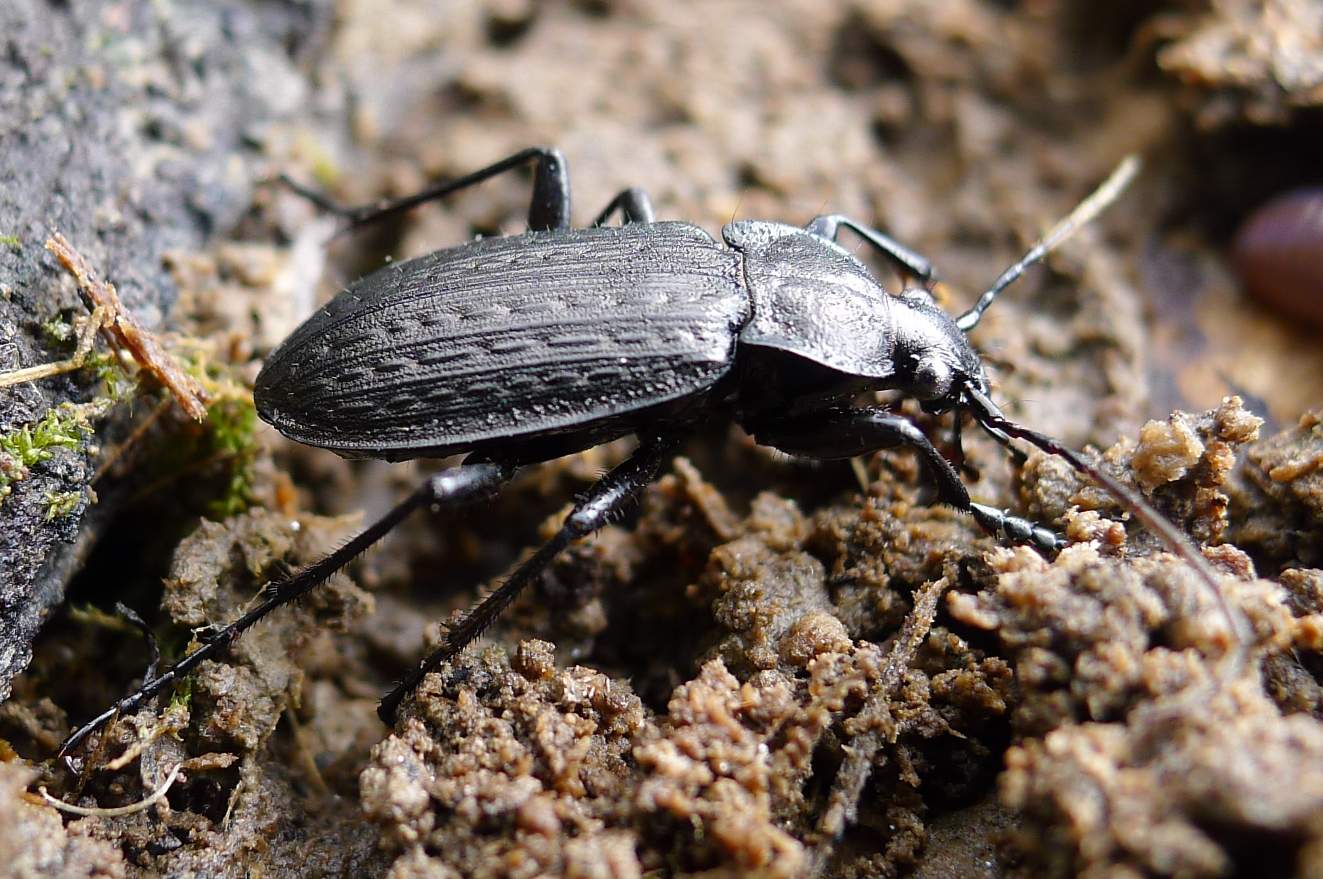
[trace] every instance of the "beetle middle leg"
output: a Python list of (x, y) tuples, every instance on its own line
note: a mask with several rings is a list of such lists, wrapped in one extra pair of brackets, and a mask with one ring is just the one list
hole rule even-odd
[(850, 229), (887, 257), (900, 269), (924, 283), (932, 281), (935, 276), (933, 266), (929, 260), (880, 231), (843, 215), (832, 214), (817, 217), (804, 227), (809, 232), (835, 242), (842, 227)]
[(787, 453), (822, 459), (844, 459), (899, 445), (911, 445), (923, 458), (935, 483), (940, 501), (971, 515), (985, 531), (1005, 541), (1030, 544), (1044, 552), (1055, 552), (1064, 545), (1064, 539), (1048, 529), (1010, 513), (972, 501), (956, 470), (937, 450), (925, 434), (909, 420), (888, 410), (870, 408), (841, 408), (759, 423), (753, 431), (759, 443), (773, 446)]
[(407, 498), (349, 541), (317, 562), (299, 570), (289, 577), (269, 584), (264, 588), (261, 602), (235, 621), (209, 634), (202, 645), (158, 676), (149, 676), (138, 689), (86, 723), (66, 739), (59, 752), (63, 756), (117, 714), (135, 710), (167, 687), (180, 680), (203, 661), (220, 655), (248, 629), (277, 608), (310, 592), (380, 539), (413, 511), (424, 506), (456, 506), (488, 497), (513, 475), (515, 468), (509, 464), (490, 462), (466, 463), (434, 474)]
[(321, 193), (303, 186), (282, 175), (283, 182), (322, 209), (348, 220), (348, 228), (355, 228), (402, 212), (429, 201), (435, 200), (480, 183), (530, 162), (534, 162), (533, 189), (528, 218), (529, 228), (534, 231), (567, 230), (571, 228), (570, 205), (571, 199), (567, 163), (559, 150), (545, 147), (530, 147), (486, 167), (452, 180), (435, 183), (415, 194), (392, 200), (384, 200), (361, 206), (346, 206), (338, 204)]
[(448, 632), (442, 645), (423, 659), (379, 704), (378, 713), (384, 722), (393, 724), (400, 704), (404, 697), (418, 686), (428, 673), (457, 654), (482, 634), (529, 583), (549, 565), (556, 555), (576, 539), (587, 535), (603, 527), (643, 488), (651, 482), (678, 446), (678, 438), (666, 437), (643, 442), (629, 458), (598, 481), (578, 501), (558, 532)]

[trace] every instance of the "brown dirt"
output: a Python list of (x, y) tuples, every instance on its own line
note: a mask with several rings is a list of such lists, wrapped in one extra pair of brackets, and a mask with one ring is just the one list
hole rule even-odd
[[(1322, 400), (1318, 344), (1240, 300), (1222, 253), (1234, 220), (1265, 193), (1243, 184), (1260, 155), (1259, 112), (1207, 110), (1223, 94), (1238, 107), (1271, 103), (1282, 176), (1311, 162), (1307, 87), (1268, 64), (1234, 66), (1242, 80), (1205, 75), (1207, 34), (1244, 20), (1240, 4), (1159, 16), (1076, 5), (878, 2), (754, 4), (530, 3), (428, 5), (342, 0), (310, 76), (321, 88), (304, 124), (267, 132), (273, 167), (323, 177), (345, 201), (364, 201), (478, 167), (531, 142), (555, 143), (570, 157), (581, 221), (627, 184), (646, 186), (664, 217), (685, 217), (714, 230), (734, 215), (802, 221), (827, 208), (872, 221), (936, 260), (949, 308), (958, 309), (1128, 151), (1144, 152), (1149, 169), (1124, 201), (999, 301), (974, 336), (1013, 418), (1082, 446), (1197, 540), (1254, 634), (1246, 670), (1226, 677), (1229, 624), (1203, 581), (1058, 460), (1035, 453), (1018, 473), (995, 442), (967, 434), (973, 496), (1057, 525), (1073, 542), (1056, 560), (995, 544), (962, 515), (936, 505), (918, 463), (904, 450), (869, 457), (861, 481), (848, 466), (794, 467), (720, 427), (697, 439), (642, 499), (638, 515), (572, 547), (479, 646), (426, 680), (392, 732), (376, 723), (372, 699), (439, 635), (439, 626), (556, 524), (568, 498), (628, 448), (618, 443), (523, 476), (492, 505), (454, 518), (418, 517), (304, 605), (280, 612), (194, 676), (185, 694), (118, 724), (81, 780), (46, 762), (63, 732), (142, 674), (135, 636), (66, 620), (51, 628), (0, 714), (0, 737), (16, 750), (0, 767), (0, 853), (72, 875), (674, 876), (1313, 876), (1323, 871), (1323, 533), (1323, 431), (1303, 401)], [(173, 554), (159, 629), (177, 654), (192, 627), (233, 619), (267, 578), (318, 556), (357, 525), (335, 513), (378, 513), (433, 464), (352, 465), (265, 436), (253, 512), (200, 526)], [(304, 202), (268, 188), (234, 241), (172, 260), (190, 321), (245, 375), (311, 303), (322, 264)], [(332, 249), (331, 277), (521, 224), (527, 185), (514, 178), (418, 211), (395, 227)], [(112, 807), (142, 798), (179, 762), (188, 767), (162, 804), (129, 817), (65, 819), (18, 795), (40, 783), (71, 802)], [(950, 426), (906, 408), (939, 438)], [(43, 822), (40, 834), (4, 832), (18, 822)]]

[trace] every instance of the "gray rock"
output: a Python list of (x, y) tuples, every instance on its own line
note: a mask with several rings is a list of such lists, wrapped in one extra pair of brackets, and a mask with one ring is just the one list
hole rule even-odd
[[(271, 123), (303, 111), (307, 87), (293, 56), (327, 20), (325, 3), (196, 2), (7, 0), (0, 4), (0, 235), (18, 239), (0, 245), (0, 370), (60, 359), (69, 352), (44, 348), (40, 324), (77, 302), (72, 286), (42, 246), (52, 231), (61, 230), (99, 274), (115, 283), (125, 304), (146, 328), (165, 321), (178, 293), (160, 258), (167, 250), (197, 250), (212, 236), (233, 227), (249, 205), (265, 132)], [(18, 482), (0, 503), (0, 701), (9, 696), (11, 678), (29, 662), (31, 641), (46, 613), (59, 602), (89, 528), (85, 490), (95, 467), (85, 447), (59, 450)], [(0, 435), (40, 419), (49, 409), (86, 393), (73, 378), (60, 377), (0, 391)], [(48, 492), (82, 491), (85, 499), (69, 514), (47, 521)]]

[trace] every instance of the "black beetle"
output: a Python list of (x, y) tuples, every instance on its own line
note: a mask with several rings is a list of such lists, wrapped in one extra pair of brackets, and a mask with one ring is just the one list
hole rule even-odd
[[(820, 216), (803, 228), (764, 221), (733, 221), (723, 229), (724, 246), (690, 223), (656, 221), (647, 196), (636, 188), (619, 193), (588, 228), (572, 229), (566, 162), (556, 149), (530, 148), (482, 170), (397, 201), (347, 210), (295, 185), (302, 194), (357, 225), (410, 208), (532, 161), (535, 171), (528, 233), (479, 240), (380, 269), (350, 286), (303, 324), (268, 358), (253, 395), (260, 415), (291, 439), (349, 456), (399, 459), (469, 453), (461, 464), (433, 475), (407, 499), (331, 555), (266, 589), (264, 601), (169, 669), (75, 732), (62, 747), (64, 753), (117, 712), (131, 710), (226, 646), (275, 607), (302, 596), (362, 552), (417, 507), (462, 504), (491, 494), (521, 466), (551, 460), (631, 433), (639, 436), (639, 448), (580, 498), (557, 534), (466, 616), (380, 704), (382, 720), (393, 722), (400, 701), (428, 672), (475, 640), (562, 548), (601, 527), (656, 475), (685, 435), (712, 418), (733, 418), (759, 442), (794, 455), (822, 459), (847, 458), (902, 444), (913, 446), (927, 463), (941, 501), (970, 514), (990, 533), (1051, 553), (1063, 544), (1051, 530), (971, 500), (956, 470), (911, 421), (884, 407), (850, 405), (861, 392), (888, 389), (917, 398), (928, 412), (964, 411), (1005, 445), (1012, 435), (1035, 443), (1101, 480), (1192, 562), (1192, 547), (1149, 507), (1053, 440), (1008, 421), (991, 401), (980, 359), (965, 336), (999, 292), (1118, 195), (1138, 166), (1129, 158), (1101, 187), (1001, 276), (968, 312), (954, 319), (938, 308), (925, 285), (892, 296), (835, 239), (843, 227), (859, 235), (921, 286), (933, 282), (931, 263), (876, 230), (841, 215)], [(624, 225), (603, 226), (618, 211)]]

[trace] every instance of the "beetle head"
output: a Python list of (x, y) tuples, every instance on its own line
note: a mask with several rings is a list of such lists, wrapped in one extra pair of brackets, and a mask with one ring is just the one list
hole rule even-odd
[(966, 388), (972, 388), (986, 395), (988, 387), (981, 360), (954, 319), (939, 308), (927, 290), (920, 288), (910, 288), (901, 293), (895, 304), (896, 356), (901, 390), (921, 401), (925, 410), (934, 413), (944, 412), (960, 404)]

